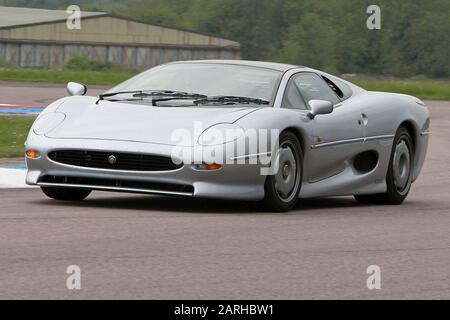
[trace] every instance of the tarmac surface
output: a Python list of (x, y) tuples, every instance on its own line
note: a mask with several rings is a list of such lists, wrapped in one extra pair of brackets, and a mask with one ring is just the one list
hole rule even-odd
[[(40, 106), (45, 107), (57, 99), (67, 96), (66, 85), (64, 84), (29, 83), (13, 82), (8, 82), (0, 81), (0, 104), (14, 104), (26, 106)], [(108, 90), (110, 88), (103, 86), (88, 86), (88, 95), (98, 95)]]
[[(361, 206), (352, 197), (304, 200), (292, 212), (281, 214), (261, 213), (254, 205), (247, 203), (150, 196), (114, 194), (95, 192), (86, 201), (79, 203), (62, 203), (46, 199), (39, 189), (0, 189), (0, 299), (258, 299), (450, 299), (450, 102), (428, 102), (432, 115), (432, 134), (426, 164), (407, 201), (401, 206)], [(81, 290), (67, 290), (67, 268), (70, 264), (81, 267)], [(381, 267), (381, 290), (368, 290), (366, 283), (369, 276), (366, 272), (370, 264)]]

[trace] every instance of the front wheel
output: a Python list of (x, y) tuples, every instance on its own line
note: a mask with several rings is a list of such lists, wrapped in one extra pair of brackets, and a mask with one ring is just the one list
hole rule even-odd
[(92, 190), (76, 189), (65, 188), (49, 187), (41, 187), (41, 189), (46, 196), (53, 199), (57, 200), (68, 201), (79, 201), (83, 200), (89, 196)]
[(284, 132), (280, 136), (278, 153), (275, 155), (278, 165), (271, 165), (276, 169), (274, 174), (267, 177), (265, 184), (265, 197), (263, 201), (263, 205), (265, 210), (277, 212), (284, 212), (293, 208), (297, 202), (302, 182), (303, 174), (303, 155), (300, 143), (295, 135), (290, 132)]
[(369, 204), (374, 203), (379, 204), (398, 205), (404, 202), (409, 193), (411, 186), (414, 167), (414, 147), (412, 139), (407, 129), (401, 126), (395, 137), (393, 146), (386, 180), (387, 186), (387, 191), (381, 194), (367, 195), (355, 195), (355, 199), (361, 203)]

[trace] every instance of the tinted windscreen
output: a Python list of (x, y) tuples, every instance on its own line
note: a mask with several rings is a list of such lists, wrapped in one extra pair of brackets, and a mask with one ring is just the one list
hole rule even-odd
[(174, 64), (157, 67), (136, 76), (110, 90), (109, 92), (144, 90), (163, 90), (178, 91), (202, 94), (208, 96), (237, 96), (255, 98), (271, 101), (278, 83), (283, 73), (273, 70), (253, 67), (219, 64), (197, 63), (187, 63), (185, 64)]

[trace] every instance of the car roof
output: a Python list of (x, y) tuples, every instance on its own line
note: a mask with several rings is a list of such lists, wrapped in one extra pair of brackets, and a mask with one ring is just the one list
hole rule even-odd
[(298, 68), (305, 68), (303, 67), (294, 65), (278, 63), (270, 62), (255, 61), (243, 60), (195, 60), (191, 61), (180, 61), (169, 63), (170, 64), (191, 64), (200, 63), (219, 64), (223, 64), (234, 65), (254, 67), (270, 69), (282, 72), (285, 72), (291, 69)]

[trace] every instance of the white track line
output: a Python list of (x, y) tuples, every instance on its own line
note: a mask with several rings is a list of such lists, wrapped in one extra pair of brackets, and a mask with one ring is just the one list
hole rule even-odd
[(4, 169), (0, 168), (0, 189), (9, 188), (27, 188), (31, 186), (26, 185), (25, 180), (26, 174), (26, 170), (10, 169)]

